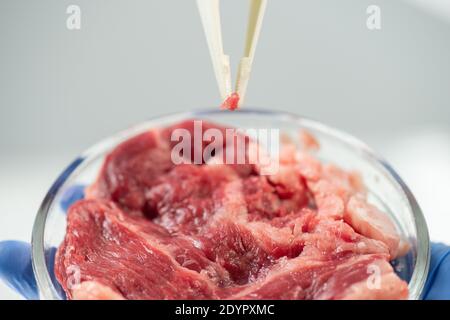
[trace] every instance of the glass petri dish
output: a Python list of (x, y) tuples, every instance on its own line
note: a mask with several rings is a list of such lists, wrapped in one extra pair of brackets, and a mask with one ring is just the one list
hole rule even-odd
[(345, 169), (359, 171), (368, 190), (368, 201), (390, 215), (400, 233), (410, 246), (408, 254), (392, 262), (394, 268), (400, 277), (409, 283), (409, 299), (420, 299), (428, 273), (430, 254), (428, 231), (424, 217), (413, 195), (399, 176), (389, 164), (374, 153), (371, 149), (354, 137), (318, 122), (288, 113), (258, 109), (246, 109), (233, 112), (226, 112), (216, 109), (180, 113), (154, 118), (111, 136), (91, 147), (72, 162), (58, 177), (46, 195), (38, 211), (33, 228), (32, 241), (32, 261), (41, 299), (65, 299), (65, 295), (54, 276), (54, 254), (64, 237), (66, 229), (66, 215), (60, 204), (67, 190), (78, 185), (90, 185), (95, 179), (106, 155), (122, 142), (149, 129), (165, 127), (187, 119), (205, 120), (244, 129), (279, 129), (281, 133), (296, 138), (300, 129), (306, 130), (315, 136), (321, 147), (317, 154), (318, 158), (325, 163), (333, 163)]

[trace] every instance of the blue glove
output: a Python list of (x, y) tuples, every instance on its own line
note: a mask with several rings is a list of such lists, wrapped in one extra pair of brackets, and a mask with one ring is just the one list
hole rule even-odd
[[(39, 299), (38, 290), (32, 267), (31, 258), (31, 247), (28, 243), (17, 241), (2, 241), (0, 244), (0, 279), (4, 281), (7, 285), (15, 290), (25, 298), (31, 300)], [(65, 193), (60, 202), (60, 205), (65, 213), (72, 203), (84, 198), (84, 192), (85, 186), (77, 185), (68, 189)], [(54, 261), (54, 257), (56, 252), (56, 248), (51, 248), (47, 253), (47, 257), (48, 261)], [(49, 264), (53, 267), (53, 262)]]
[(432, 251), (430, 265), (430, 269), (427, 281), (424, 289), (424, 293), (423, 298), (426, 300), (450, 300), (450, 247), (445, 245), (441, 243), (432, 243)]
[[(38, 291), (31, 264), (31, 253), (30, 244), (17, 241), (4, 241), (0, 243), (0, 278), (9, 286), (17, 291), (27, 299), (39, 299)], [(433, 243), (432, 248), (430, 270), (424, 290), (423, 298), (426, 300), (450, 300), (450, 247), (440, 243)], [(76, 186), (68, 190), (61, 202), (62, 208), (66, 211), (71, 204), (80, 199), (84, 198), (84, 187), (80, 186)], [(53, 261), (56, 249), (50, 251), (49, 261)]]

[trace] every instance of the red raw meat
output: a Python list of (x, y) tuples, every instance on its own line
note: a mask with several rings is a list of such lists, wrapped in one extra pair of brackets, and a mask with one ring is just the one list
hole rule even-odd
[[(311, 156), (287, 145), (281, 150), (279, 172), (270, 176), (261, 176), (257, 165), (225, 165), (220, 158), (228, 146), (225, 142), (214, 160), (208, 159), (200, 164), (173, 165), (169, 153), (174, 144), (169, 140), (174, 128), (183, 128), (190, 132), (194, 131), (194, 121), (187, 121), (165, 129), (149, 131), (120, 144), (107, 158), (96, 182), (88, 189), (87, 198), (76, 203), (69, 209), (66, 236), (56, 255), (55, 273), (69, 299), (405, 299), (408, 295), (407, 284), (396, 275), (388, 261), (406, 250), (400, 248), (401, 240), (394, 225), (387, 216), (366, 201), (364, 188), (358, 175), (330, 165), (323, 165)], [(203, 122), (203, 128), (216, 128), (223, 133), (226, 128)], [(203, 141), (191, 155), (207, 146)]]
[(169, 173), (159, 178), (152, 189), (147, 192), (148, 213), (150, 218), (154, 218), (154, 222), (163, 226), (171, 232), (182, 232), (188, 234), (197, 233), (206, 222), (211, 219), (223, 199), (223, 185), (238, 177), (233, 170), (225, 166), (210, 166), (178, 165)]
[(147, 212), (145, 194), (155, 182), (156, 178), (169, 171), (173, 166), (170, 156), (170, 148), (167, 142), (158, 138), (158, 131), (150, 131), (139, 135), (123, 143), (107, 156), (98, 178), (96, 182), (86, 190), (86, 197), (94, 199), (99, 198), (113, 200), (130, 213), (138, 214)]
[[(152, 200), (148, 198), (148, 194), (153, 194), (150, 191), (157, 181), (174, 167), (171, 157), (171, 150), (178, 142), (171, 139), (172, 133), (177, 129), (183, 129), (189, 132), (191, 139), (190, 143), (192, 147), (191, 158), (186, 160), (193, 161), (197, 158), (202, 159), (203, 151), (211, 142), (200, 140), (198, 147), (194, 139), (196, 122), (199, 126), (201, 134), (209, 129), (216, 129), (225, 137), (227, 128), (202, 121), (187, 120), (178, 124), (159, 130), (148, 131), (130, 139), (121, 144), (107, 156), (97, 180), (86, 192), (86, 197), (92, 199), (100, 198), (112, 200), (120, 205), (123, 209), (132, 214), (137, 215), (143, 214), (151, 217), (154, 211)], [(229, 165), (239, 174), (245, 176), (250, 174), (253, 170), (253, 165), (247, 163), (240, 165)], [(241, 134), (234, 132), (234, 142), (231, 147), (237, 148), (237, 139), (243, 139), (245, 147), (249, 138)], [(214, 152), (219, 156), (228, 146), (225, 138), (221, 149)], [(197, 171), (194, 166), (193, 172)]]
[(233, 111), (237, 109), (239, 105), (240, 98), (239, 94), (235, 92), (236, 93), (233, 93), (222, 103), (221, 108), (223, 109), (227, 109)]
[[(226, 280), (226, 272), (196, 253), (196, 249), (192, 241), (170, 241), (170, 235), (164, 229), (153, 224), (149, 225), (141, 218), (132, 218), (125, 216), (119, 208), (112, 202), (99, 200), (84, 200), (71, 207), (68, 217), (68, 232), (56, 258), (56, 275), (70, 299), (73, 288), (69, 288), (70, 276), (66, 270), (74, 270), (73, 266), (77, 266), (80, 277), (80, 282), (93, 281), (109, 288), (116, 294), (120, 294), (127, 299), (207, 299), (216, 297), (216, 285), (210, 279), (217, 278), (216, 283), (220, 283), (222, 274)], [(183, 264), (198, 265), (205, 273), (209, 273), (213, 276), (205, 276), (194, 270), (182, 266)]]

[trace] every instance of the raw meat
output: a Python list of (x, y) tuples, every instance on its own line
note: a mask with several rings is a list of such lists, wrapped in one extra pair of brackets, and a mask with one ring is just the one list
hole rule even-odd
[[(67, 216), (67, 234), (56, 255), (55, 273), (69, 299), (404, 299), (408, 297), (407, 284), (396, 275), (389, 261), (405, 251), (399, 248), (402, 242), (394, 225), (387, 216), (366, 201), (364, 187), (358, 175), (318, 161), (309, 153), (297, 151), (289, 142), (281, 149), (279, 172), (270, 176), (261, 175), (257, 164), (228, 165), (208, 158), (200, 164), (172, 164), (170, 152), (174, 145), (170, 138), (172, 130), (179, 127), (193, 133), (194, 121), (187, 121), (168, 128), (151, 130), (124, 142), (108, 155), (96, 182), (87, 189), (87, 198), (72, 205)], [(203, 142), (190, 153), (190, 161), (207, 147), (208, 143)], [(229, 146), (224, 142), (214, 156), (220, 158)], [(225, 133), (224, 127), (204, 122), (202, 128), (215, 128)]]
[(223, 103), (221, 106), (221, 108), (226, 109), (233, 111), (237, 109), (239, 105), (239, 103), (240, 97), (238, 93), (232, 93)]

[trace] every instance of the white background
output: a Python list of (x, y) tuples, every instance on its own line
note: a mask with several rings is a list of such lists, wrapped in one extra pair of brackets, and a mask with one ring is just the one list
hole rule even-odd
[[(155, 115), (218, 104), (218, 93), (194, 0), (138, 1), (99, 0), (67, 1), (49, 1), (0, 0), (0, 240), (13, 239), (29, 241), (35, 213), (49, 186), (65, 166), (81, 151), (105, 136)], [(248, 104), (293, 112), (314, 118), (351, 133), (368, 143), (392, 164), (411, 187), (424, 211), (433, 240), (450, 242), (450, 210), (448, 204), (450, 189), (450, 31), (448, 1), (419, 1), (311, 0), (307, 1), (277, 0), (269, 3), (248, 93)], [(235, 66), (242, 51), (246, 7), (238, 0), (227, 0), (223, 6), (225, 48)], [(82, 10), (82, 30), (70, 32), (65, 27), (65, 9), (70, 4), (79, 4)], [(378, 4), (382, 11), (382, 31), (367, 31), (365, 10), (369, 4)], [(16, 294), (0, 283), (0, 299), (17, 298)]]

